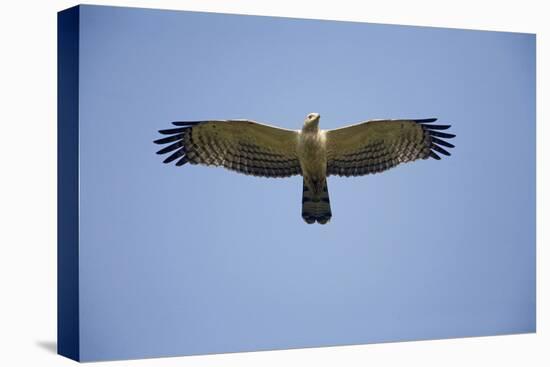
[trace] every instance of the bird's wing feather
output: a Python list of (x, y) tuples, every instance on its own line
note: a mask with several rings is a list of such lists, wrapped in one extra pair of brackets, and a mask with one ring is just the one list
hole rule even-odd
[(436, 118), (429, 119), (405, 120), (372, 120), (341, 128), (326, 131), (327, 153), (327, 175), (356, 176), (385, 171), (401, 163), (430, 158), (440, 159), (439, 153), (446, 155), (451, 154), (441, 146), (451, 148), (455, 147), (445, 140), (455, 137), (455, 135), (441, 132), (441, 130), (446, 130), (451, 125), (432, 125)]
[(180, 166), (186, 163), (219, 166), (244, 174), (267, 177), (286, 177), (302, 173), (296, 151), (298, 131), (283, 129), (247, 120), (212, 120), (210, 121), (180, 122), (172, 122), (177, 128), (168, 129), (158, 131), (168, 137), (156, 140), (157, 144), (170, 144), (156, 153), (161, 154), (172, 153), (163, 161), (167, 163), (177, 160), (176, 165)]

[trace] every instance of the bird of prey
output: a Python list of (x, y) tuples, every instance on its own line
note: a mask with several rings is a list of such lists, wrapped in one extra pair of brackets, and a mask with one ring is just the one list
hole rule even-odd
[(176, 128), (158, 130), (161, 134), (169, 136), (153, 141), (158, 144), (170, 144), (156, 153), (161, 154), (171, 153), (163, 162), (168, 163), (176, 161), (175, 166), (181, 166), (187, 163), (220, 166), (243, 174), (266, 177), (288, 177), (294, 175), (303, 175), (302, 216), (307, 224), (315, 223), (326, 224), (332, 216), (326, 178), (331, 175), (346, 176), (357, 176), (381, 172), (405, 162), (428, 158), (441, 159), (438, 154), (451, 155), (442, 147), (451, 148), (455, 146), (445, 140), (456, 136), (442, 131), (448, 129), (451, 125), (435, 125), (436, 118), (384, 120), (371, 120), (332, 130), (319, 129), (320, 114), (312, 112), (306, 116), (302, 130), (289, 130), (247, 120), (178, 121), (172, 123)]

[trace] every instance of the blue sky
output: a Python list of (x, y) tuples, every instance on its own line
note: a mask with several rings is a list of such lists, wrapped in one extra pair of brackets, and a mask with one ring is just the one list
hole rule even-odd
[[(191, 354), (531, 332), (535, 330), (535, 35), (279, 18), (84, 6), (81, 13), (80, 108), (80, 212), (81, 358), (88, 360)], [(373, 118), (438, 118), (456, 134), (452, 157), (405, 164), (384, 173), (355, 178), (330, 177), (328, 183), (334, 216), (327, 226), (305, 224), (301, 218), (302, 178), (272, 179), (243, 176), (220, 168), (164, 165), (152, 141), (174, 120), (247, 118), (287, 128), (299, 129), (307, 112), (320, 112), (322, 128), (329, 129)]]

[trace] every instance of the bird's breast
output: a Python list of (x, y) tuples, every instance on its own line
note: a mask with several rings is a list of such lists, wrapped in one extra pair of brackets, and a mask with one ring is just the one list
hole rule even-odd
[(326, 144), (324, 131), (320, 130), (316, 132), (301, 132), (298, 147), (298, 154), (304, 175), (305, 176), (318, 176), (323, 179), (326, 175)]

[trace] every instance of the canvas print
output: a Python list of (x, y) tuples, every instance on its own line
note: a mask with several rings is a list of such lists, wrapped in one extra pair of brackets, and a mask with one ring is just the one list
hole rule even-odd
[(345, 345), (535, 332), (535, 35), (530, 34), (101, 6), (81, 5), (58, 13), (58, 354), (80, 361), (92, 361)]

